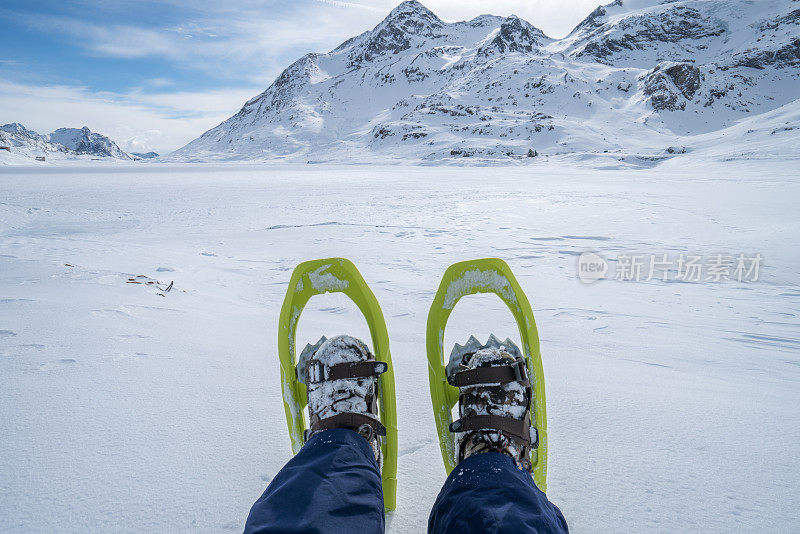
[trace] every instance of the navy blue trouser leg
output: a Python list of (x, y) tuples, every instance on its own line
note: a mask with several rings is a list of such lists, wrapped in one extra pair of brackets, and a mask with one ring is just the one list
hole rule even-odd
[[(244, 533), (346, 533), (371, 534), (384, 532), (384, 508), (380, 473), (371, 448), (365, 439), (351, 430), (334, 429), (317, 434), (284, 466), (251, 509)], [(516, 468), (510, 457), (499, 453), (482, 453), (469, 457), (458, 465), (449, 476), (434, 505), (428, 523), (428, 532), (465, 534), (478, 533), (566, 533), (568, 529), (563, 515), (535, 485), (529, 474)]]
[(280, 471), (252, 507), (245, 526), (245, 533), (350, 533), (366, 534), (383, 533), (385, 528), (381, 475), (371, 447), (363, 437), (348, 429), (333, 429), (316, 434), (303, 447)]
[(536, 486), (528, 473), (517, 468), (509, 456), (499, 453), (481, 453), (469, 457), (457, 465), (446, 481), (436, 501), (429, 517), (428, 532), (436, 534), (507, 533), (519, 534), (538, 533), (567, 533), (568, 528), (562, 513)]

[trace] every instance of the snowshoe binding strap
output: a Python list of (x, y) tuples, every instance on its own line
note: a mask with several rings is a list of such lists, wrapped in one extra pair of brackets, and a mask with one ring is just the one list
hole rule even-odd
[(530, 451), (539, 447), (538, 433), (535, 427), (531, 427), (530, 415), (528, 411), (522, 420), (496, 415), (477, 415), (464, 417), (450, 423), (449, 428), (450, 432), (457, 433), (471, 431), (498, 431), (503, 433), (507, 438), (516, 442), (522, 451), (520, 460), (522, 469), (532, 472), (532, 467), (530, 459)]
[(386, 436), (386, 429), (380, 421), (367, 415), (358, 413), (342, 413), (318, 421), (312, 424), (304, 433), (304, 441), (308, 441), (315, 432), (337, 428), (343, 428), (352, 430), (359, 433), (369, 441), (371, 439), (376, 436)]
[(449, 426), (449, 431), (456, 433), (474, 430), (486, 430), (486, 429), (502, 431), (512, 437), (516, 438), (534, 449), (538, 447), (538, 434), (536, 428), (531, 426), (529, 417), (521, 420), (495, 415), (479, 415), (459, 419), (453, 422)]
[(512, 382), (518, 382), (524, 386), (529, 386), (529, 382), (525, 360), (522, 358), (517, 358), (512, 364), (499, 366), (487, 367), (483, 367), (461, 370), (447, 377), (449, 384), (460, 388), (470, 386), (479, 385), (496, 384), (500, 385)]
[(530, 420), (529, 416), (522, 420), (496, 415), (476, 415), (462, 418), (452, 422), (449, 426), (450, 432), (464, 432), (474, 430), (484, 430), (488, 429), (501, 431), (525, 443), (529, 446), (531, 443)]
[(334, 380), (376, 377), (384, 373), (388, 370), (388, 364), (382, 361), (368, 360), (356, 362), (347, 362), (336, 364), (332, 366), (327, 366), (319, 360), (315, 359), (310, 359), (306, 366), (306, 384), (310, 384)]

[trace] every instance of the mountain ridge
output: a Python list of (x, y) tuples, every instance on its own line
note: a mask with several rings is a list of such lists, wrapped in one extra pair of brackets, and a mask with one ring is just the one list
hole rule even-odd
[(800, 9), (797, 0), (764, 0), (756, 4), (740, 0), (615, 1), (597, 8), (563, 39), (552, 39), (520, 17), (479, 16), (469, 21), (444, 22), (416, 0), (399, 4), (375, 28), (347, 40), (328, 53), (308, 53), (285, 69), (265, 91), (246, 102), (238, 113), (166, 158), (178, 161), (230, 160), (385, 161), (449, 162), (465, 157), (494, 161), (522, 160), (531, 150), (544, 154), (663, 154), (665, 149), (717, 131), (720, 135), (748, 116), (781, 108), (800, 98)]

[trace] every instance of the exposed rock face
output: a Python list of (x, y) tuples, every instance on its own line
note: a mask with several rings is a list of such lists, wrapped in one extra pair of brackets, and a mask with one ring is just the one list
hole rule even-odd
[(266, 91), (247, 102), (238, 113), (171, 156), (177, 160), (234, 159), (299, 159), (305, 161), (405, 160), (430, 161), (469, 158), (501, 160), (524, 158), (532, 148), (538, 153), (613, 152), (648, 149), (663, 155), (666, 146), (684, 146), (675, 137), (721, 131), (748, 117), (775, 110), (800, 99), (800, 12), (798, 0), (618, 0), (596, 9), (566, 37), (555, 41), (519, 17), (480, 16), (470, 21), (446, 23), (415, 0), (402, 3), (372, 30), (348, 40), (329, 53), (306, 55), (288, 67)]
[(482, 48), (479, 52), (487, 55), (491, 53), (522, 52), (532, 52), (551, 40), (540, 30), (527, 22), (512, 15), (503, 22), (495, 38), (491, 40), (487, 46)]
[[(698, 9), (678, 4), (657, 12), (647, 12), (596, 26), (574, 45), (573, 54), (577, 57), (589, 56), (607, 62), (616, 64), (627, 56), (626, 51), (638, 52), (652, 50), (662, 53), (668, 50), (673, 59), (680, 60), (691, 60), (694, 53), (706, 46), (705, 41), (709, 39), (722, 36), (726, 31), (726, 24), (709, 14), (705, 14)], [(602, 17), (598, 17), (594, 24), (599, 23)]]
[(644, 94), (649, 95), (654, 109), (674, 111), (679, 110), (685, 110), (687, 101), (691, 101), (695, 94), (701, 86), (702, 76), (700, 69), (689, 63), (671, 63), (658, 66), (644, 77)]
[(622, 0), (616, 0), (604, 6), (599, 6), (571, 31), (568, 37), (578, 34), (590, 34), (593, 30), (602, 26), (607, 22), (608, 9), (613, 8), (620, 7), (623, 5)]

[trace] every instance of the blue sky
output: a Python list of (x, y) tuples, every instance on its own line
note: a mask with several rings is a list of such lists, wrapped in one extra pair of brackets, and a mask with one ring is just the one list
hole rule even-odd
[[(128, 151), (156, 150), (164, 154), (179, 147), (236, 112), (246, 100), (263, 91), (286, 66), (309, 51), (328, 51), (346, 39), (372, 28), (400, 1), (386, 0), (341, 1), (337, 0), (196, 0), (188, 3), (180, 0), (74, 0), (68, 1), (4, 0), (0, 16), (0, 123), (19, 122), (44, 134), (60, 127), (87, 127), (108, 135)], [(486, 12), (498, 15), (517, 14), (556, 38), (564, 35), (601, 2), (597, 0), (431, 0), (422, 2), (445, 20), (465, 20)]]

